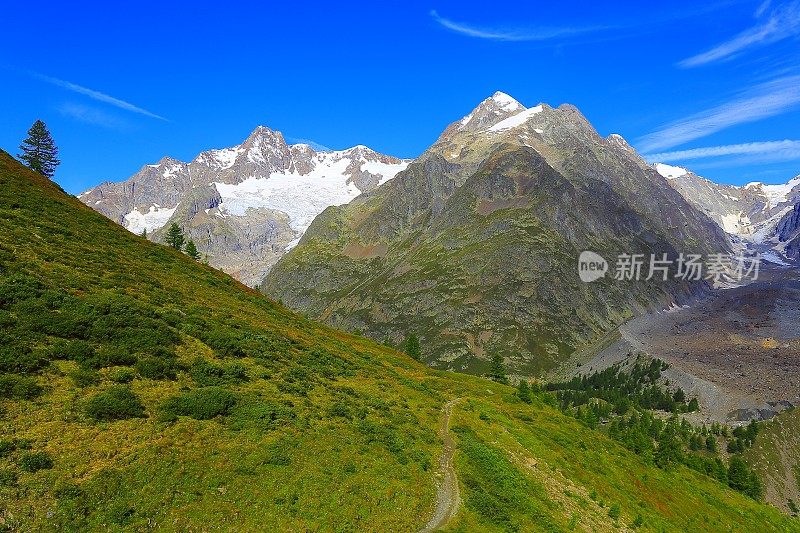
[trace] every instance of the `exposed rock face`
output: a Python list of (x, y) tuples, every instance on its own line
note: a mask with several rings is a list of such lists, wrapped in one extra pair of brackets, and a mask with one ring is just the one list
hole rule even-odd
[(106, 182), (80, 195), (82, 201), (135, 233), (147, 231), (149, 239), (160, 240), (166, 226), (174, 222), (180, 225), (210, 263), (252, 286), (259, 284), (273, 264), (298, 240), (315, 216), (329, 206), (346, 203), (361, 193), (376, 188), (407, 166), (409, 162), (377, 153), (362, 145), (347, 150), (317, 152), (306, 144), (287, 145), (281, 133), (260, 125), (240, 146), (203, 152), (188, 164), (166, 157), (154, 165), (147, 165), (126, 181), (119, 183)]
[(701, 177), (685, 169), (656, 163), (655, 168), (668, 179), (669, 183), (691, 203), (710, 217), (724, 230), (738, 239), (744, 244), (762, 252), (771, 250), (788, 258), (796, 258), (796, 244), (788, 244), (797, 237), (798, 223), (797, 207), (800, 202), (800, 175), (783, 185), (766, 185), (762, 183), (751, 183), (742, 187), (717, 184)]
[(492, 354), (501, 354), (516, 372), (531, 374), (556, 365), (578, 345), (656, 303), (667, 305), (702, 291), (706, 285), (681, 282), (619, 282), (607, 277), (590, 284), (579, 281), (576, 259), (582, 250), (595, 250), (613, 263), (619, 253), (723, 252), (729, 249), (728, 238), (711, 220), (691, 206), (619, 136), (602, 138), (573, 106), (549, 107), (544, 104), (528, 109), (504, 94), (496, 93), (461, 120), (450, 125), (432, 147), (392, 181), (344, 206), (329, 209), (317, 217), (296, 248), (280, 260), (264, 281), (265, 292), (338, 327), (359, 330), (375, 338), (400, 342), (409, 331), (422, 337), (425, 358), (436, 367), (483, 373)]

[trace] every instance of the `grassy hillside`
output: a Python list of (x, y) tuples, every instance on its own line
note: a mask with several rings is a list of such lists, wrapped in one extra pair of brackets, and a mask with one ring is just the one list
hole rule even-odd
[(761, 429), (753, 446), (743, 453), (743, 457), (757, 471), (764, 482), (766, 500), (794, 515), (800, 514), (800, 458), (800, 410), (793, 408), (760, 425)]
[(416, 531), (424, 525), (433, 508), (436, 491), (434, 476), (443, 438), (437, 431), (444, 402), (458, 398), (450, 424), (456, 443), (455, 463), (463, 504), (448, 528), (454, 531), (605, 530), (638, 526), (643, 530), (789, 531), (794, 523), (774, 509), (747, 498), (680, 466), (665, 471), (647, 464), (607, 438), (558, 413), (542, 395), (528, 405), (517, 400), (511, 388), (472, 377), (432, 371), (398, 353), (367, 340), (332, 330), (289, 312), (229, 278), (174, 251), (128, 233), (0, 152), (0, 530), (145, 530)]

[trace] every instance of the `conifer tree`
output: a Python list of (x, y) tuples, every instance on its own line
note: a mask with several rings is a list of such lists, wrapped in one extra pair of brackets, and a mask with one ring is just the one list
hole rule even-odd
[(531, 403), (532, 399), (531, 398), (531, 393), (529, 385), (527, 380), (521, 379), (518, 385), (518, 396), (520, 400), (526, 403)]
[(28, 131), (28, 137), (24, 140), (20, 146), (21, 153), (17, 156), (26, 166), (48, 178), (52, 178), (56, 168), (61, 162), (57, 157), (58, 153), (58, 149), (44, 122), (37, 119)]
[(199, 261), (201, 256), (193, 240), (189, 240), (186, 246), (185, 250), (186, 254), (195, 260)]
[(183, 249), (185, 242), (185, 237), (182, 230), (176, 223), (172, 223), (167, 233), (166, 239), (166, 243), (173, 248), (180, 251)]
[(405, 350), (406, 354), (416, 360), (421, 360), (421, 349), (420, 342), (418, 338), (414, 333), (410, 333), (407, 337), (405, 343)]
[(496, 354), (492, 356), (490, 369), (490, 373), (489, 377), (496, 382), (504, 384), (508, 384), (508, 380), (505, 367), (502, 356)]

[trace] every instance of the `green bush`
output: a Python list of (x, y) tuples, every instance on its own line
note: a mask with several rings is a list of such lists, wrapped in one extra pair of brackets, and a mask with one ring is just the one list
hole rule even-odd
[(158, 380), (176, 380), (177, 364), (174, 358), (168, 357), (149, 356), (141, 359), (135, 365), (136, 370), (143, 378)]
[(0, 376), (0, 398), (15, 399), (33, 399), (42, 393), (43, 388), (37, 384), (36, 378), (32, 377), (21, 376), (13, 374), (4, 374)]
[(205, 387), (190, 391), (180, 395), (169, 398), (161, 406), (162, 420), (174, 420), (179, 416), (186, 416), (200, 420), (206, 420), (227, 415), (236, 404), (237, 399), (234, 393), (226, 389), (218, 387)]
[(126, 348), (118, 346), (106, 346), (100, 348), (96, 355), (84, 363), (87, 366), (94, 368), (103, 368), (113, 366), (127, 366), (134, 365), (137, 361), (137, 357)]
[(29, 452), (22, 455), (19, 462), (20, 468), (25, 471), (32, 473), (41, 470), (53, 468), (53, 461), (46, 452)]
[(129, 368), (119, 368), (110, 373), (109, 378), (112, 381), (119, 384), (127, 384), (133, 381), (136, 377), (136, 373), (133, 369)]
[(48, 365), (49, 361), (45, 354), (39, 351), (34, 351), (30, 347), (22, 344), (12, 342), (7, 345), (0, 346), (0, 372), (5, 372), (21, 374), (29, 374), (34, 373), (42, 369)]
[(241, 383), (248, 379), (246, 367), (238, 362), (234, 362), (223, 365), (217, 365), (210, 362), (205, 359), (198, 357), (193, 361), (189, 370), (190, 374), (195, 382), (201, 386), (217, 386), (232, 383)]
[(0, 458), (5, 457), (11, 454), (16, 448), (16, 441), (8, 439), (4, 439), (0, 441)]
[(239, 430), (250, 427), (268, 431), (288, 423), (296, 417), (290, 405), (268, 401), (264, 401), (257, 397), (247, 396), (238, 401), (236, 406), (231, 410), (227, 425), (232, 429)]
[(94, 370), (81, 367), (72, 372), (70, 376), (75, 384), (79, 387), (83, 388), (89, 386), (99, 384), (102, 378), (98, 372)]
[(62, 359), (75, 361), (79, 363), (83, 363), (94, 358), (96, 354), (94, 347), (87, 342), (82, 340), (60, 340), (53, 345), (50, 349), (50, 357), (53, 359)]
[(120, 385), (116, 385), (103, 392), (99, 393), (89, 400), (86, 406), (86, 414), (97, 421), (110, 421), (127, 419), (132, 418), (142, 418), (146, 416), (144, 406), (138, 397), (128, 386)]
[(610, 508), (608, 512), (608, 516), (614, 520), (618, 520), (620, 517), (621, 513), (621, 509), (619, 504), (615, 502)]
[(0, 487), (7, 486), (12, 486), (16, 484), (17, 478), (17, 473), (10, 469), (0, 469)]

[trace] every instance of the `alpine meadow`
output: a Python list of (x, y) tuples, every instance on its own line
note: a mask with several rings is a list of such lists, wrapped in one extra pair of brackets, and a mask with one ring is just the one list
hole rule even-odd
[(487, 532), (800, 532), (800, 72), (800, 0), (644, 3), (524, 2), (497, 5), (445, 2), (439, 4), (340, 2), (316, 5), (143, 2), (131, 7), (98, 2), (6, 7), (7, 27), (0, 37), (0, 488), (0, 532)]

